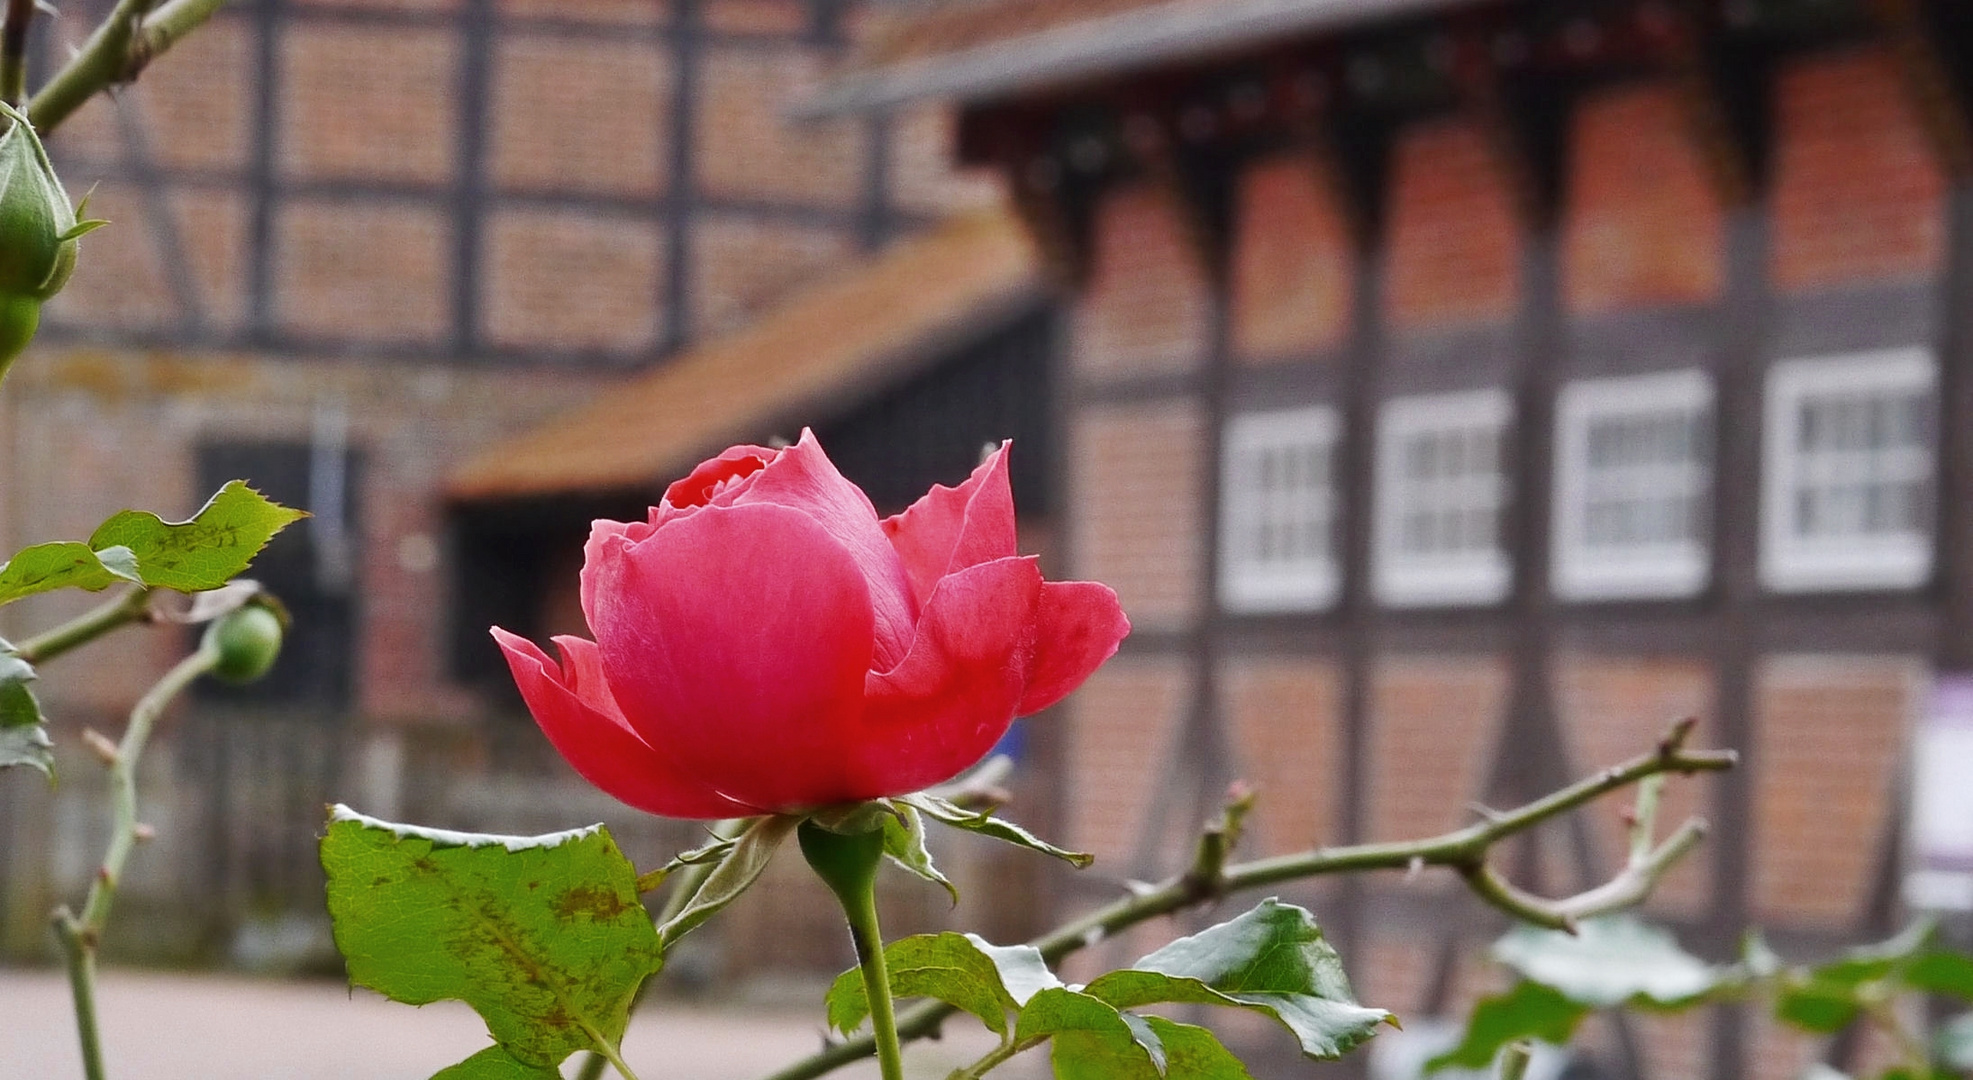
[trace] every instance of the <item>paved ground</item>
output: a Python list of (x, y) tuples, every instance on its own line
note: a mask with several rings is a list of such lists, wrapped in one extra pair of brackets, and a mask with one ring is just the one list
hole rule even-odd
[[(484, 1028), (469, 1008), (451, 1001), (415, 1009), (328, 982), (292, 982), (237, 977), (109, 971), (103, 975), (99, 994), (108, 1070), (114, 1080), (419, 1080), (487, 1045)], [(624, 1043), (625, 1059), (646, 1080), (752, 1080), (801, 1057), (819, 1046), (820, 1006), (799, 1012), (781, 1007), (762, 1013), (659, 1002), (639, 1012)], [(58, 971), (0, 969), (0, 1079), (67, 1080), (81, 1076), (67, 985)], [(907, 1068), (914, 1078), (936, 1080), (991, 1047), (992, 1037), (974, 1024), (954, 1020), (948, 1039), (907, 1048)], [(1009, 1079), (1042, 1075), (1038, 1052), (994, 1074)], [(834, 1073), (846, 1080), (875, 1080), (874, 1064)]]

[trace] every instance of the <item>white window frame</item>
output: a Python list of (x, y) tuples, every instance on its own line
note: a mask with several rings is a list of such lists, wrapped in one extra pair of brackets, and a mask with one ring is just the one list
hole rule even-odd
[[(1710, 539), (1703, 533), (1688, 540), (1595, 547), (1589, 542), (1590, 434), (1599, 421), (1683, 413), (1696, 417), (1704, 439), (1712, 432), (1714, 392), (1710, 377), (1702, 370), (1692, 369), (1642, 375), (1571, 382), (1557, 396), (1555, 484), (1551, 530), (1553, 553), (1551, 587), (1565, 600), (1680, 598), (1696, 595), (1706, 587), (1710, 574)], [(1691, 465), (1683, 482), (1697, 487), (1700, 498), (1710, 505), (1713, 472), (1710, 456)]]
[(1512, 585), (1512, 563), (1498, 530), (1491, 550), (1442, 555), (1407, 554), (1397, 546), (1406, 512), (1411, 508), (1400, 448), (1410, 439), (1427, 433), (1491, 427), (1500, 440), (1495, 487), (1490, 492), (1499, 524), (1504, 525), (1511, 508), (1512, 489), (1507, 460), (1509, 456), (1508, 436), (1514, 417), (1513, 398), (1503, 389), (1489, 389), (1470, 392), (1393, 398), (1382, 405), (1378, 422), (1372, 584), (1377, 601), (1392, 607), (1479, 605), (1498, 603), (1506, 598)]
[[(1336, 485), (1335, 456), (1341, 430), (1340, 413), (1330, 405), (1247, 413), (1228, 418), (1223, 433), (1221, 466), (1222, 498), (1217, 586), (1221, 607), (1237, 613), (1270, 613), (1323, 610), (1334, 605), (1341, 589), (1335, 524), (1340, 502)], [(1326, 550), (1321, 557), (1264, 562), (1244, 557), (1249, 548), (1247, 541), (1269, 511), (1248, 471), (1256, 454), (1281, 447), (1319, 445), (1328, 458), (1328, 487), (1319, 493), (1309, 493), (1290, 512), (1322, 519)]]
[[(1816, 395), (1845, 392), (1937, 392), (1938, 364), (1930, 348), (1917, 346), (1777, 361), (1768, 372), (1764, 430), (1761, 581), (1776, 592), (1795, 592), (1914, 588), (1929, 581), (1934, 560), (1934, 521), (1928, 521), (1922, 529), (1900, 534), (1845, 537), (1838, 541), (1806, 539), (1796, 532), (1796, 497), (1803, 474), (1796, 453), (1802, 402)], [(1927, 483), (1936, 482), (1937, 431), (1922, 463)]]

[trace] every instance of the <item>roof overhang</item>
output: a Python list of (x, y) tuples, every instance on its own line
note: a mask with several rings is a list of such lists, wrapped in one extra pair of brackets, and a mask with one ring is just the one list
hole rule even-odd
[(655, 370), (604, 390), (596, 400), (528, 432), (500, 442), (454, 469), (445, 482), (449, 500), (463, 503), (657, 491), (694, 463), (731, 443), (824, 421), (937, 363), (970, 337), (1044, 303), (1048, 294), (1039, 256), (1026, 231), (1010, 213), (997, 209), (960, 216), (884, 252), (865, 264), (836, 272), (743, 329), (710, 339)]
[(1229, 52), (1291, 36), (1479, 3), (1484, 0), (1175, 0), (1165, 3), (1094, 18), (955, 50), (844, 73), (814, 97), (797, 105), (792, 114), (800, 119), (880, 111), (922, 100), (935, 99), (968, 104), (1090, 79), (1156, 64)]

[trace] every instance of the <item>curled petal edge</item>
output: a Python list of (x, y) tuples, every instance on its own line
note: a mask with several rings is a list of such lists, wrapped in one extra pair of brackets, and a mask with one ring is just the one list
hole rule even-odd
[(642, 740), (619, 719), (585, 703), (567, 681), (569, 675), (532, 642), (495, 626), (490, 631), (502, 650), (523, 697), (545, 736), (580, 775), (609, 795), (637, 809), (668, 817), (710, 819), (752, 815), (759, 812), (698, 785)]

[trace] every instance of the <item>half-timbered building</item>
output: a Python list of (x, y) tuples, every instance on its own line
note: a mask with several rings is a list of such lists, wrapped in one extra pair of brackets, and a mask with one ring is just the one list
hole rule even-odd
[[(1965, 5), (1917, 0), (1387, 0), (985, 0), (927, 13), (869, 50), (809, 108), (831, 116), (934, 98), (959, 105), (962, 160), (996, 167), (1070, 301), (1058, 374), (1063, 555), (1069, 574), (1112, 582), (1138, 627), (1121, 655), (1071, 702), (1060, 749), (1065, 836), (1135, 878), (1171, 871), (1232, 778), (1261, 786), (1256, 842), (1266, 851), (1431, 834), (1635, 751), (1680, 713), (1700, 716), (1705, 740), (1741, 750), (1743, 768), (1676, 796), (1714, 823), (1706, 845), (1649, 906), (1693, 947), (1724, 958), (1750, 924), (1803, 953), (1888, 928), (1904, 917), (1898, 868), (1904, 754), (1935, 674), (1973, 667), (1973, 199), (1967, 184), (1973, 22)], [(1459, 1013), (1487, 976), (1470, 947), (1494, 926), (1453, 881), (1424, 875), (1315, 891), (1367, 998), (1412, 1017)], [(1606, 1029), (1592, 1050), (1608, 1075), (1792, 1077), (1818, 1051), (1839, 1061), (1869, 1048), (1792, 1044), (1754, 1009)], [(1531, 845), (1507, 866), (1525, 885), (1562, 893), (1598, 880), (1622, 859), (1617, 811), (1606, 807)]]

